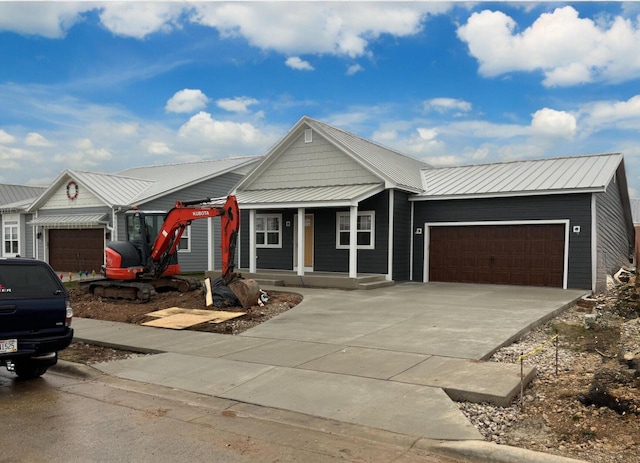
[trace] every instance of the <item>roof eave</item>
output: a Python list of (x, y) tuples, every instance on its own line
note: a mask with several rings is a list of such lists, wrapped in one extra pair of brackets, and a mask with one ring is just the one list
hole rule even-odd
[(604, 186), (602, 187), (576, 189), (548, 190), (525, 191), (509, 192), (495, 192), (468, 194), (452, 195), (430, 195), (426, 194), (413, 196), (408, 199), (411, 201), (429, 201), (444, 200), (467, 199), (494, 198), (513, 197), (555, 195), (564, 194), (595, 193), (602, 193), (606, 190)]

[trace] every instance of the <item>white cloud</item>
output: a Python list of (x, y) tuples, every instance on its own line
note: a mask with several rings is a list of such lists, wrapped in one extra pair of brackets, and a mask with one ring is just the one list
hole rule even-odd
[(48, 140), (40, 134), (35, 132), (31, 132), (26, 135), (25, 142), (26, 146), (39, 147), (46, 147), (54, 145)]
[(106, 2), (101, 5), (100, 20), (104, 26), (116, 35), (141, 39), (155, 32), (168, 32), (176, 28), (180, 28), (180, 18), (185, 8), (184, 4), (171, 2)]
[(15, 142), (16, 138), (5, 131), (1, 129), (0, 130), (0, 144), (11, 144)]
[(426, 140), (433, 140), (438, 136), (438, 132), (437, 129), (429, 128), (417, 128), (418, 135), (419, 135), (421, 139)]
[(164, 155), (171, 154), (171, 150), (169, 146), (165, 143), (161, 142), (153, 142), (148, 145), (148, 146), (147, 150), (149, 154), (156, 155)]
[(292, 57), (286, 58), (285, 64), (289, 67), (296, 70), (313, 71), (314, 67), (307, 61), (300, 58), (296, 56)]
[(95, 9), (95, 4), (80, 2), (21, 2), (0, 2), (0, 31), (10, 31), (26, 35), (39, 35), (49, 38), (62, 38), (73, 25), (82, 20), (82, 13)]
[(359, 72), (364, 71), (364, 68), (359, 64), (355, 64), (350, 66), (349, 66), (347, 70), (346, 75), (351, 76)]
[(209, 113), (200, 112), (189, 119), (179, 130), (177, 135), (182, 147), (186, 150), (192, 147), (205, 154), (216, 157), (228, 157), (233, 155), (252, 154), (261, 154), (282, 134), (276, 135), (262, 131), (259, 127), (247, 122), (238, 122), (213, 119)]
[(466, 24), (458, 28), (458, 37), (468, 44), (470, 54), (479, 61), (481, 75), (491, 77), (514, 71), (542, 71), (545, 77), (543, 83), (547, 86), (566, 86), (598, 81), (617, 82), (634, 79), (640, 76), (640, 56), (637, 52), (637, 45), (640, 41), (640, 24), (619, 16), (608, 22), (579, 17), (578, 13), (571, 5), (543, 14), (529, 27), (520, 32), (515, 21), (502, 12), (485, 10), (471, 15)]
[(457, 111), (465, 113), (471, 111), (472, 107), (472, 104), (466, 101), (461, 99), (445, 98), (435, 98), (423, 102), (423, 108), (425, 111), (429, 111), (433, 110), (442, 113), (453, 111)]
[(611, 127), (630, 130), (640, 130), (640, 95), (636, 95), (625, 101), (598, 101), (589, 103), (580, 107), (580, 115), (587, 127), (593, 131)]
[(574, 136), (576, 132), (577, 124), (575, 116), (564, 111), (558, 111), (547, 108), (544, 108), (535, 112), (532, 116), (531, 128), (533, 133), (537, 135), (570, 138)]
[(204, 109), (209, 101), (209, 99), (200, 89), (184, 89), (175, 93), (167, 102), (165, 106), (165, 111), (176, 113), (190, 113)]
[(248, 112), (248, 107), (259, 103), (257, 99), (246, 97), (238, 97), (231, 99), (220, 99), (216, 101), (216, 105), (222, 109), (230, 112), (243, 113)]
[(449, 9), (451, 5), (440, 2), (366, 3), (366, 9), (361, 2), (302, 2), (298, 3), (280, 2), (203, 2), (194, 4), (195, 12), (191, 17), (192, 22), (216, 28), (223, 37), (243, 37), (253, 46), (263, 49), (270, 49), (288, 55), (296, 55), (312, 53), (354, 57), (366, 55), (369, 43), (384, 34), (401, 37), (417, 34), (422, 29), (422, 21), (427, 14), (443, 12)]

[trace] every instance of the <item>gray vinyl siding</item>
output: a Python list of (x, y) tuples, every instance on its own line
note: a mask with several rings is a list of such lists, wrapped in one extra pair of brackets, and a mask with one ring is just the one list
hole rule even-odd
[[(424, 227), (425, 222), (467, 222), (545, 220), (570, 220), (569, 239), (568, 288), (577, 288), (592, 289), (591, 261), (591, 194), (567, 194), (518, 197), (415, 202), (413, 240), (414, 249), (413, 260), (413, 281), (423, 281), (424, 255), (424, 233), (420, 235), (415, 234), (415, 229)], [(571, 232), (573, 226), (580, 226), (581, 232), (577, 234)]]
[(29, 257), (33, 258), (35, 256), (34, 249), (34, 236), (33, 227), (25, 225), (32, 219), (32, 214), (20, 214), (20, 230), (22, 235), (21, 254), (22, 256)]
[(411, 206), (408, 200), (409, 195), (404, 192), (396, 190), (394, 193), (394, 202), (393, 245), (394, 249), (393, 253), (392, 278), (395, 281), (408, 281), (410, 278), (410, 248), (411, 226)]
[(632, 254), (634, 237), (628, 231), (618, 182), (612, 181), (609, 185), (605, 193), (595, 194), (597, 225), (597, 240), (596, 244), (597, 254), (597, 267), (596, 290), (606, 289), (606, 275), (615, 273), (621, 266), (630, 266), (630, 258)]
[(259, 178), (255, 179), (248, 188), (249, 190), (288, 188), (315, 186), (348, 185), (378, 183), (380, 179), (372, 174), (355, 161), (324, 138), (314, 131), (312, 143), (304, 143), (304, 132), (288, 147), (287, 151), (279, 155), (275, 163), (267, 167), (265, 171), (261, 173)]

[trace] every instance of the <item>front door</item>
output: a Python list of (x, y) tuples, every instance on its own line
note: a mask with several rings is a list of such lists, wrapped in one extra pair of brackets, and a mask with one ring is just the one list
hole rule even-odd
[[(313, 271), (314, 242), (314, 218), (313, 214), (305, 214), (304, 246), (304, 266), (306, 271)], [(298, 257), (298, 245), (297, 241), (298, 231), (298, 217), (296, 213), (294, 217), (294, 269), (297, 269)]]

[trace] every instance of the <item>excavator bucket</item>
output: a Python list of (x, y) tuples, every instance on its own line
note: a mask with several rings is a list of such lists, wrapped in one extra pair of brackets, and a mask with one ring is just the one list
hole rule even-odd
[(258, 304), (258, 300), (260, 296), (260, 288), (257, 282), (252, 279), (235, 279), (227, 285), (236, 296), (244, 309), (247, 309)]

